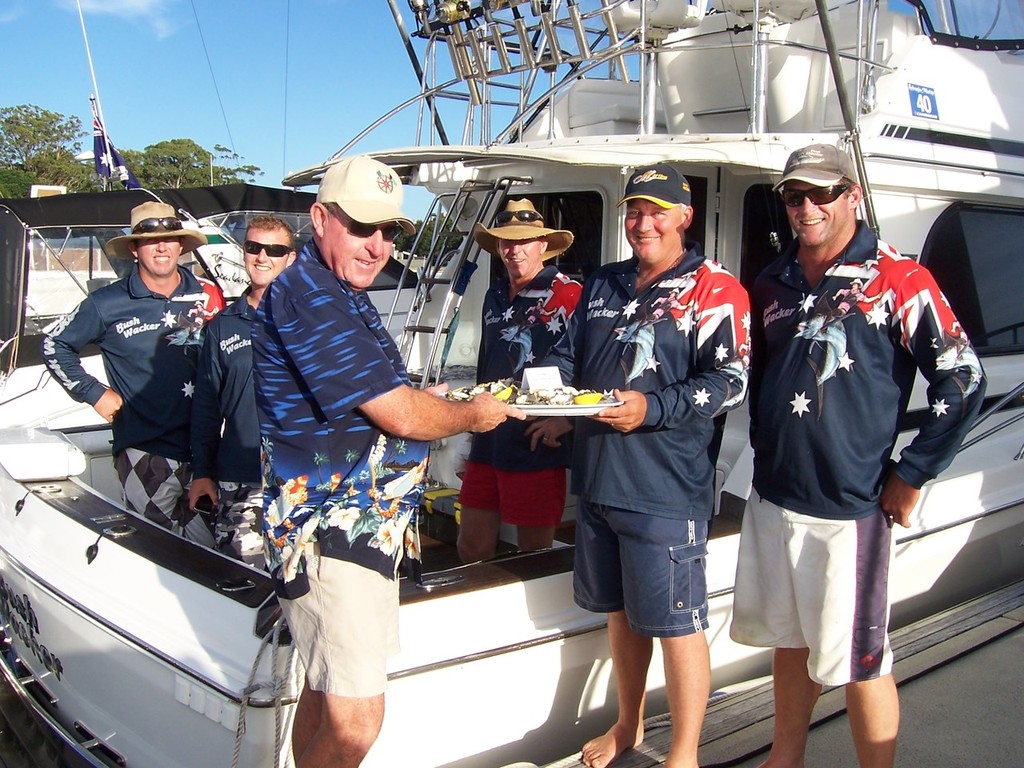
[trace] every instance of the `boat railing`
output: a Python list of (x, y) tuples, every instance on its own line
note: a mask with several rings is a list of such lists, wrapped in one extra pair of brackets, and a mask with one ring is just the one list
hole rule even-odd
[[(392, 8), (419, 78), (421, 90), (366, 126), (327, 162), (341, 158), (382, 125), (414, 106), (418, 107), (413, 145), (449, 144), (449, 136), (461, 135), (462, 143), (488, 145), (516, 142), (558, 95), (580, 80), (613, 81), (633, 85), (637, 103), (635, 133), (658, 133), (653, 117), (658, 98), (658, 60), (661, 55), (684, 51), (701, 54), (716, 50), (736, 50), (738, 41), (752, 49), (751, 82), (743, 84), (749, 102), (729, 111), (751, 114), (741, 132), (763, 133), (764, 92), (770, 55), (783, 48), (827, 56), (826, 46), (769, 35), (783, 23), (766, 11), (760, 20), (748, 14), (708, 12), (725, 20), (711, 26), (712, 32), (696, 26), (705, 16), (677, 12), (670, 22), (648, 22), (644, 17), (649, 5), (638, 0), (598, 0), (542, 3), (519, 0), (477, 0), (478, 6), (468, 2), (436, 3), (429, 8), (420, 0), (409, 0), (416, 17), (416, 32), (410, 37), (394, 3)], [(857, 15), (854, 47), (838, 51), (839, 59), (856, 64), (856, 111), (860, 114), (872, 106), (873, 78), (892, 69), (876, 57), (878, 0), (853, 0)], [(446, 130), (446, 120), (461, 118), (461, 131)], [(556, 138), (554, 121), (549, 119), (546, 138)], [(672, 5), (691, 10), (696, 4), (681, 1)], [(462, 104), (461, 115), (445, 105)], [(423, 54), (417, 54), (415, 40), (422, 40)], [(640, 16), (624, 26), (630, 12)], [(451, 75), (439, 83), (439, 72)]]

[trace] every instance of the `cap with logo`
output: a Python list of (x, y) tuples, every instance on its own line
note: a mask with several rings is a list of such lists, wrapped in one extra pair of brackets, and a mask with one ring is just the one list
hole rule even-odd
[(401, 211), (404, 197), (402, 183), (393, 169), (375, 159), (361, 155), (355, 155), (344, 159), (328, 168), (320, 183), (317, 195), (317, 203), (335, 203), (352, 219), (360, 223), (375, 224), (396, 221), (410, 234), (416, 232), (412, 220)]
[(623, 198), (618, 202), (619, 206), (632, 199), (645, 199), (667, 209), (680, 204), (690, 206), (691, 194), (689, 182), (680, 172), (670, 165), (662, 163), (636, 169), (627, 183)]
[(787, 182), (793, 180), (800, 181), (818, 186), (830, 186), (838, 183), (845, 178), (855, 182), (857, 178), (853, 163), (849, 156), (835, 146), (826, 144), (814, 144), (794, 151), (788, 158), (781, 180), (772, 188), (776, 192)]

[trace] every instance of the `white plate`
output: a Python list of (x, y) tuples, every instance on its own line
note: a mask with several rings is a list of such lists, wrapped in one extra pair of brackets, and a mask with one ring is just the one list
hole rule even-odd
[(623, 405), (621, 400), (591, 404), (550, 405), (540, 404), (514, 404), (514, 406), (529, 415), (544, 416), (586, 416), (595, 414), (605, 408)]

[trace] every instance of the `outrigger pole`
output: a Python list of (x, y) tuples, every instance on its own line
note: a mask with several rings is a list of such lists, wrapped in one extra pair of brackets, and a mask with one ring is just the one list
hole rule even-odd
[(878, 235), (879, 231), (860, 143), (860, 138), (858, 122), (851, 108), (843, 76), (839, 57), (831, 24), (828, 18), (827, 0), (815, 0), (820, 23), (844, 122), (853, 148), (854, 158), (864, 195), (863, 199), (867, 224)]

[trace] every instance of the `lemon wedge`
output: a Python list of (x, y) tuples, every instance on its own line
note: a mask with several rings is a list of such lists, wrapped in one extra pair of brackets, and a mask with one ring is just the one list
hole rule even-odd
[(582, 392), (574, 397), (573, 400), (574, 404), (583, 405), (595, 404), (600, 402), (604, 398), (601, 392)]
[(515, 387), (509, 386), (494, 395), (495, 398), (500, 401), (508, 401), (514, 392)]

